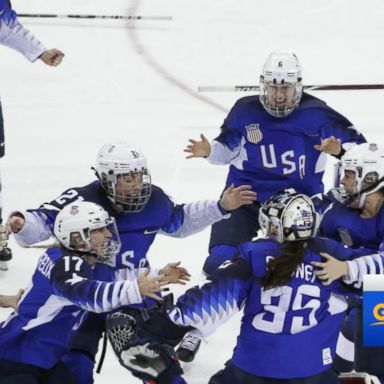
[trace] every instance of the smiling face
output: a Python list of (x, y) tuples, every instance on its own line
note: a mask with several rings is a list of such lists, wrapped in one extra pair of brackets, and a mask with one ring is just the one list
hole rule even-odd
[(116, 195), (116, 200), (122, 203), (129, 203), (132, 197), (136, 197), (140, 196), (142, 188), (144, 183), (143, 178), (144, 175), (143, 172), (131, 172), (127, 174), (117, 176), (115, 187)]
[(271, 108), (282, 109), (288, 109), (293, 107), (294, 105), (295, 88), (293, 84), (286, 83), (286, 84), (281, 85), (267, 84), (266, 87), (267, 100), (268, 104)]

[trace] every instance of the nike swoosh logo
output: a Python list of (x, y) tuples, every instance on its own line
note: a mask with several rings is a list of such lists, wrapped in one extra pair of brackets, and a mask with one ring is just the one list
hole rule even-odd
[(144, 234), (148, 234), (146, 235), (150, 234), (153, 234), (158, 232), (158, 230), (144, 230)]

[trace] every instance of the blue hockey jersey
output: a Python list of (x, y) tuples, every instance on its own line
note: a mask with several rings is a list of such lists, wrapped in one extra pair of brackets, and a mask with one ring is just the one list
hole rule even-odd
[(61, 358), (66, 351), (69, 340), (73, 334), (80, 326), (89, 311), (101, 313), (110, 311), (126, 305), (141, 303), (142, 299), (136, 279), (141, 270), (131, 271), (126, 269), (114, 272), (111, 268), (104, 270), (104, 282), (94, 280), (94, 271), (84, 258), (70, 251), (64, 251), (60, 248), (52, 248), (40, 257), (31, 282), (27, 288), (19, 304), (18, 311), (11, 314), (8, 319), (0, 324), (0, 360), (6, 360), (33, 365), (47, 369), (53, 367)]
[(313, 197), (316, 210), (321, 214), (321, 220), (318, 233), (322, 236), (334, 239), (349, 247), (357, 248), (362, 247), (379, 250), (384, 240), (384, 207), (381, 208), (376, 216), (369, 218), (362, 218), (360, 210), (347, 207), (332, 197), (332, 191), (325, 195), (318, 195)]
[(353, 127), (351, 122), (328, 106), (322, 101), (310, 95), (304, 93), (299, 106), (293, 113), (283, 118), (276, 118), (267, 113), (261, 104), (258, 96), (251, 96), (239, 99), (231, 110), (221, 128), (221, 133), (211, 144), (211, 153), (208, 158), (210, 162), (221, 164), (230, 164), (226, 187), (232, 183), (236, 186), (243, 184), (250, 184), (258, 195), (258, 200), (263, 202), (275, 192), (285, 188), (294, 188), (299, 192), (304, 193), (310, 196), (323, 191), (322, 179), (326, 163), (326, 154), (314, 149), (314, 145), (320, 144), (321, 140), (333, 136), (341, 140), (344, 150), (349, 149), (352, 145), (361, 143), (367, 140)]
[(146, 255), (157, 233), (161, 233), (176, 237), (183, 237), (200, 231), (216, 221), (221, 220), (224, 216), (218, 207), (217, 201), (205, 200), (180, 205), (174, 204), (167, 194), (153, 184), (151, 196), (143, 211), (135, 213), (117, 213), (114, 209), (99, 181), (96, 181), (83, 187), (69, 189), (56, 199), (48, 203), (42, 205), (37, 209), (23, 212), (26, 222), (22, 230), (14, 235), (17, 242), (23, 244), (31, 244), (48, 239), (51, 235), (54, 221), (58, 212), (66, 205), (77, 200), (84, 200), (99, 204), (115, 218), (122, 245), (120, 252), (113, 261), (116, 268), (134, 268), (148, 266)]
[[(262, 240), (241, 245), (239, 258), (224, 264), (209, 277), (210, 281), (200, 288), (192, 288), (179, 298), (175, 307), (169, 313), (171, 320), (179, 325), (196, 327), (203, 335), (208, 335), (228, 318), (244, 307), (241, 330), (231, 361), (241, 369), (257, 376), (279, 378), (308, 377), (329, 369), (332, 365), (339, 331), (347, 305), (344, 297), (345, 291), (341, 283), (337, 281), (325, 287), (315, 274), (315, 267), (311, 266), (311, 261), (321, 261), (320, 252), (326, 252), (342, 260), (353, 259), (353, 251), (342, 246), (335, 241), (321, 238), (314, 238), (309, 240), (303, 261), (290, 281), (284, 286), (272, 289), (264, 290), (261, 284), (261, 278), (266, 274), (268, 259), (279, 256), (280, 244), (267, 240)], [(362, 262), (374, 264), (378, 272), (383, 266), (383, 258), (378, 259), (370, 258)]]

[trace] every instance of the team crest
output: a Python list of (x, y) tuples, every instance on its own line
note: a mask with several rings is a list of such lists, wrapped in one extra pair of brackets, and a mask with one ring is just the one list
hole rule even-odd
[(348, 229), (346, 228), (337, 228), (340, 237), (342, 241), (346, 246), (351, 247), (353, 246), (353, 242)]
[(252, 143), (256, 144), (262, 140), (263, 139), (263, 135), (261, 131), (260, 132), (259, 124), (250, 124), (245, 127), (247, 132), (247, 137), (248, 141), (252, 142)]

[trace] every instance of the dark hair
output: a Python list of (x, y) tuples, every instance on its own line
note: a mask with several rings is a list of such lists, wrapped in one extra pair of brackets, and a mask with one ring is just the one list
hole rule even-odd
[(265, 290), (266, 289), (274, 288), (282, 286), (290, 280), (296, 271), (299, 264), (303, 262), (305, 250), (307, 245), (307, 240), (301, 240), (303, 241), (285, 242), (281, 244), (281, 253), (268, 261), (266, 274), (262, 280), (262, 284)]

